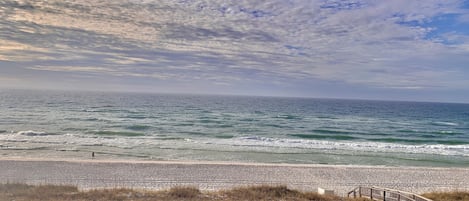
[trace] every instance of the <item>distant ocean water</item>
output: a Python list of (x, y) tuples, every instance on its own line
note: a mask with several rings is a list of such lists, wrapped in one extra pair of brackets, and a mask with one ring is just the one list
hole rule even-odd
[(469, 104), (432, 103), (295, 98), (217, 96), (80, 92), (67, 92), (4, 90), (0, 93), (0, 157), (39, 157), (89, 159), (91, 151), (96, 153), (96, 158), (112, 159), (161, 160), (197, 160), (280, 163), (378, 165), (395, 166), (447, 166), (454, 167), (469, 166)]

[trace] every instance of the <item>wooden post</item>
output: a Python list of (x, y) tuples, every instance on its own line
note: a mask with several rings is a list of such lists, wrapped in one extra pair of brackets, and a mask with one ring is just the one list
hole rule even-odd
[(396, 194), (398, 195), (397, 201), (400, 201), (400, 193)]
[(370, 188), (370, 199), (373, 199), (373, 188)]
[(383, 201), (386, 201), (386, 191), (384, 189), (383, 194)]
[(362, 187), (360, 185), (358, 191), (359, 189), (359, 196), (361, 199), (362, 195)]

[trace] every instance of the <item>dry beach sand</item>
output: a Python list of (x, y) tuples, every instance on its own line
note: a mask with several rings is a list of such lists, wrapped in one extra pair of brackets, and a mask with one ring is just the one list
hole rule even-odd
[(291, 188), (302, 190), (313, 191), (319, 187), (335, 190), (339, 195), (343, 195), (348, 191), (359, 185), (368, 186), (380, 186), (418, 193), (433, 191), (464, 190), (469, 190), (469, 168), (437, 168), (415, 167), (348, 166), (336, 165), (301, 165), (279, 164), (261, 164), (202, 162), (162, 162), (128, 161), (73, 160), (56, 160), (22, 159), (0, 159), (0, 183), (11, 183), (18, 182), (30, 184), (62, 184), (75, 185), (83, 189), (124, 187), (142, 189), (163, 189), (175, 186), (194, 186), (204, 190), (224, 189), (239, 186), (245, 186), (262, 184), (279, 185), (286, 185)]

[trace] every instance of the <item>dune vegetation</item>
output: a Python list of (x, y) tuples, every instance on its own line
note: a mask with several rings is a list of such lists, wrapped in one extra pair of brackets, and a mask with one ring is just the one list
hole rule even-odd
[(204, 200), (211, 201), (227, 201), (250, 200), (281, 200), (304, 201), (365, 201), (368, 199), (351, 199), (328, 195), (321, 195), (311, 192), (302, 192), (290, 189), (284, 186), (261, 186), (241, 187), (228, 190), (212, 191), (202, 191), (193, 187), (176, 187), (166, 190), (156, 191), (125, 189), (98, 189), (86, 191), (80, 191), (77, 187), (71, 186), (42, 185), (37, 186), (22, 184), (0, 184), (0, 200), (31, 201), (87, 201), (91, 200), (98, 201), (124, 201), (128, 200), (137, 201), (148, 201), (152, 200), (171, 201), (179, 200), (200, 201)]
[[(320, 195), (314, 192), (303, 192), (290, 189), (285, 186), (269, 186), (265, 185), (245, 187), (240, 187), (227, 190), (213, 191), (201, 191), (197, 188), (193, 187), (174, 187), (170, 189), (157, 191), (118, 188), (114, 189), (98, 189), (86, 191), (80, 191), (77, 187), (73, 186), (43, 185), (9, 184), (0, 184), (0, 201), (8, 201), (12, 200), (19, 201), (87, 201), (91, 200), (96, 201), (152, 201), (156, 200), (165, 201), (176, 201), (180, 200), (195, 201), (230, 201), (247, 200), (251, 201), (278, 200), (301, 201), (370, 201), (370, 199), (362, 198), (353, 199), (329, 195)], [(423, 194), (423, 196), (431, 199), (435, 201), (469, 201), (469, 192), (458, 191), (456, 192), (436, 192)]]
[(421, 196), (431, 199), (435, 201), (469, 201), (469, 192), (461, 191), (455, 191), (453, 192), (438, 192), (426, 193)]

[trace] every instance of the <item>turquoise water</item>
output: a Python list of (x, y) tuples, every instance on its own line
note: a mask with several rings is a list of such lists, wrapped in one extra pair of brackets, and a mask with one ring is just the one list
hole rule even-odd
[(284, 163), (377, 165), (398, 166), (469, 166), (469, 104), (463, 104), (375, 101), (293, 98), (180, 95), (80, 92), (20, 91), (5, 90), (0, 92), (0, 154), (5, 157), (59, 157), (88, 158), (90, 152), (96, 152), (98, 157), (114, 159), (157, 160), (195, 160)]

